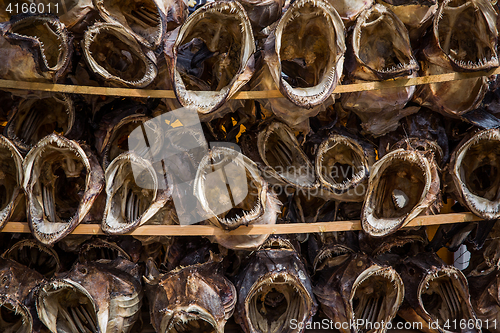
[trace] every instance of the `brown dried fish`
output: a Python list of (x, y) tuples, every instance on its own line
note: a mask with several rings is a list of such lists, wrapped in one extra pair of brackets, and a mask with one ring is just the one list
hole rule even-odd
[[(281, 207), (281, 203), (273, 192), (268, 188), (267, 183), (260, 175), (257, 165), (244, 155), (232, 149), (223, 147), (215, 147), (203, 158), (199, 165), (194, 184), (194, 194), (198, 199), (206, 215), (206, 219), (219, 228), (230, 230), (235, 229), (242, 225), (269, 224), (275, 224)], [(235, 249), (254, 249), (262, 245), (269, 235), (246, 235), (238, 236), (219, 234), (214, 236), (215, 241), (228, 248)]]
[(434, 253), (421, 253), (403, 261), (398, 270), (404, 282), (405, 288), (405, 299), (398, 313), (406, 322), (421, 323), (423, 332), (458, 332), (463, 331), (458, 324), (455, 328), (453, 322), (474, 323), (473, 327), (467, 326), (465, 330), (469, 332), (480, 332), (481, 330), (475, 326), (477, 318), (471, 305), (467, 280), (461, 271), (453, 266), (447, 265)]
[(409, 146), (404, 149), (398, 149), (389, 153), (375, 163), (372, 167), (367, 191), (361, 216), (363, 230), (372, 236), (380, 237), (394, 232), (422, 213), (433, 212), (439, 207), (440, 182), (436, 164), (433, 157), (432, 152), (423, 153)]
[(106, 185), (106, 206), (101, 226), (102, 230), (108, 234), (122, 234), (128, 232), (149, 221), (156, 220), (157, 224), (162, 224), (162, 215), (158, 213), (165, 205), (172, 195), (172, 187), (165, 184), (166, 180), (165, 177), (160, 178), (153, 166), (151, 162), (137, 155), (132, 151), (118, 155), (107, 168), (105, 173)]
[(475, 214), (485, 219), (496, 219), (500, 217), (500, 208), (499, 204), (500, 196), (500, 184), (497, 175), (500, 171), (500, 152), (497, 147), (500, 139), (500, 131), (497, 129), (478, 131), (475, 135), (467, 137), (461, 142), (453, 153), (450, 160), (449, 172), (453, 182), (451, 187), (457, 199)]
[(280, 20), (276, 28), (266, 41), (265, 50), (265, 60), (276, 85), (288, 100), (300, 107), (309, 109), (323, 103), (328, 99), (339, 82), (342, 75), (345, 49), (344, 28), (342, 21), (333, 7), (324, 1), (306, 0), (300, 0), (293, 3)]
[(23, 99), (18, 105), (14, 112), (10, 115), (5, 131), (6, 135), (11, 139), (22, 152), (26, 153), (40, 140), (47, 135), (54, 133), (58, 133), (62, 135), (68, 135), (71, 131), (75, 122), (75, 108), (72, 99), (66, 95), (61, 95), (38, 99)]
[(70, 233), (80, 222), (84, 221), (94, 202), (104, 186), (104, 174), (96, 158), (89, 148), (76, 142), (55, 134), (51, 134), (40, 140), (30, 151), (25, 158), (23, 166), (24, 172), (24, 187), (28, 197), (28, 220), (32, 234), (42, 243), (49, 244), (56, 242)]
[(98, 22), (86, 30), (82, 44), (83, 52), (86, 61), (92, 72), (103, 80), (108, 84), (133, 87), (138, 88), (143, 88), (150, 84), (155, 78), (157, 74), (156, 57), (151, 50), (146, 51), (123, 26), (117, 23), (102, 23)]
[[(376, 80), (384, 80), (397, 77), (405, 77), (409, 78), (416, 77), (419, 66), (413, 55), (407, 29), (396, 15), (380, 4), (376, 4), (361, 14), (357, 21), (352, 34), (348, 60), (346, 64), (347, 76), (343, 83), (359, 83)], [(379, 90), (355, 92), (343, 94), (341, 98), (342, 108), (356, 113), (363, 120), (362, 127), (371, 134), (379, 136), (396, 129), (401, 118), (418, 111), (417, 107), (403, 108), (412, 97), (415, 91), (415, 86)]]
[(242, 269), (237, 279), (238, 301), (236, 306), (235, 319), (246, 333), (276, 333), (280, 332), (287, 333), (301, 331), (293, 328), (293, 320), (304, 325), (310, 322), (317, 309), (316, 301), (312, 291), (312, 284), (304, 265), (301, 260), (299, 255), (289, 243), (273, 241), (254, 253), (246, 267)]
[(19, 15), (0, 25), (0, 57), (3, 61), (0, 71), (0, 78), (9, 80), (30, 81), (49, 82), (56, 81), (65, 76), (68, 71), (73, 52), (72, 43), (72, 38), (68, 33), (64, 25), (55, 16), (49, 15)]
[(122, 258), (113, 261), (107, 260), (82, 264), (77, 262), (69, 272), (60, 275), (40, 287), (36, 301), (36, 309), (40, 319), (52, 333), (68, 332), (75, 333), (128, 333), (139, 317), (142, 303), (142, 286), (141, 286), (138, 266)]
[(223, 333), (226, 322), (233, 314), (236, 301), (236, 291), (234, 285), (221, 273), (221, 259), (213, 256), (208, 262), (179, 268), (163, 274), (158, 271), (153, 261), (148, 259), (147, 266), (147, 273), (144, 277), (150, 306), (151, 320), (156, 332), (206, 332)]
[(336, 10), (344, 22), (347, 24), (356, 20), (360, 14), (360, 13), (369, 8), (373, 5), (374, 1), (372, 0), (327, 0)]
[(173, 88), (180, 104), (185, 107), (194, 109), (202, 115), (214, 116), (213, 112), (218, 109), (249, 81), (254, 71), (254, 57), (255, 47), (251, 25), (244, 9), (238, 1), (217, 1), (206, 4), (188, 17), (185, 23), (167, 39), (165, 47), (165, 55), (168, 60)]
[(0, 257), (15, 261), (25, 266), (38, 272), (48, 279), (61, 270), (61, 265), (59, 257), (55, 250), (33, 239), (25, 239), (16, 243), (3, 253)]
[(323, 252), (322, 260), (318, 259), (316, 275), (317, 281), (314, 288), (314, 292), (320, 303), (323, 311), (331, 320), (342, 323), (340, 331), (344, 333), (364, 331), (369, 332), (387, 332), (387, 325), (379, 325), (378, 329), (373, 328), (374, 323), (388, 323), (395, 317), (398, 310), (403, 301), (405, 290), (402, 279), (393, 267), (382, 264), (376, 263), (366, 255), (345, 250), (338, 248), (331, 247), (327, 255)]
[(253, 30), (256, 33), (269, 26), (275, 22), (281, 17), (283, 8), (285, 4), (285, 0), (238, 0), (246, 11), (249, 18), (251, 22)]

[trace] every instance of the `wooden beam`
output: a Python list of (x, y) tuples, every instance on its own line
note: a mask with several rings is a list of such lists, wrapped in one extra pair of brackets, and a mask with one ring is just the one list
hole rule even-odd
[[(159, 235), (172, 236), (198, 236), (229, 235), (248, 235), (271, 234), (312, 233), (338, 231), (361, 230), (361, 225), (359, 220), (355, 221), (343, 221), (329, 222), (307, 223), (296, 223), (272, 225), (263, 225), (243, 226), (229, 232), (213, 226), (201, 225), (144, 225), (127, 234), (128, 235), (143, 236), (155, 236)], [(480, 221), (482, 219), (470, 213), (453, 213), (449, 214), (444, 214), (418, 217), (412, 220), (406, 227), (435, 225), (476, 221)], [(71, 233), (78, 235), (104, 235), (99, 224), (81, 224)], [(1, 232), (22, 233), (30, 233), (29, 227), (26, 222), (8, 222)]]
[[(175, 93), (171, 90), (161, 90), (103, 87), (69, 85), (33, 82), (27, 82), (7, 80), (0, 80), (0, 89), (8, 89), (32, 91), (41, 91), (59, 93), (110, 96), (149, 98), (159, 98), (176, 99)], [(337, 86), (333, 93), (338, 94), (353, 92), (377, 90), (436, 83), (467, 79), (500, 74), (500, 67), (486, 72), (477, 72), (461, 73), (457, 72), (413, 78), (399, 78), (383, 81), (376, 81), (353, 84), (341, 85)], [(281, 98), (283, 97), (279, 90), (270, 90), (266, 91), (239, 91), (231, 98), (236, 99), (258, 99)]]

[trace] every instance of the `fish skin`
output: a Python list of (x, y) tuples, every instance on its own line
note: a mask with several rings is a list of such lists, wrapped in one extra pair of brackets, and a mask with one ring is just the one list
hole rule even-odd
[[(0, 68), (0, 78), (13, 80), (43, 82), (53, 83), (63, 79), (69, 71), (73, 53), (72, 40), (73, 39), (64, 26), (55, 15), (47, 14), (33, 15), (21, 14), (13, 17), (8, 21), (0, 24), (1, 33), (0, 38), (1, 51), (0, 56), (7, 61)], [(60, 44), (54, 49), (60, 49), (60, 54), (55, 64), (47, 62), (45, 52), (41, 43), (38, 39), (23, 34), (17, 33), (19, 26), (23, 26), (28, 21), (32, 21), (31, 26), (39, 26), (45, 24), (49, 24), (53, 26), (61, 40)]]
[(18, 310), (24, 318), (26, 329), (25, 333), (39, 333), (44, 332), (43, 325), (38, 318), (36, 313), (35, 304), (36, 291), (39, 285), (45, 283), (45, 278), (39, 273), (19, 263), (9, 259), (0, 258), (0, 276), (2, 276), (0, 283), (0, 299), (3, 304), (9, 304)]
[(114, 260), (102, 260), (84, 263), (75, 263), (70, 271), (56, 275), (53, 279), (41, 286), (37, 300), (37, 311), (42, 321), (49, 327), (56, 324), (46, 322), (46, 313), (51, 310), (43, 306), (49, 301), (44, 298), (50, 294), (52, 285), (57, 283), (70, 284), (84, 290), (92, 303), (97, 319), (96, 327), (100, 333), (114, 333), (129, 332), (138, 317), (142, 302), (142, 286), (140, 280), (141, 271), (139, 266), (123, 258), (118, 258)]
[[(438, 257), (436, 253), (423, 252), (405, 259), (401, 261), (397, 268), (405, 284), (405, 299), (398, 313), (403, 319), (412, 322), (421, 322), (423, 327), (422, 331), (427, 333), (431, 332), (436, 333), (445, 330), (441, 327), (430, 327), (428, 323), (435, 322), (438, 318), (431, 314), (424, 308), (424, 304), (419, 294), (420, 290), (425, 291), (424, 280), (425, 279), (439, 273), (448, 271), (452, 274), (456, 274), (456, 280), (460, 285), (459, 291), (464, 293), (465, 297), (460, 296), (460, 304), (465, 307), (467, 314), (459, 318), (467, 320), (471, 319), (475, 321), (477, 319), (471, 304), (471, 299), (469, 293), (469, 289), (467, 280), (461, 271), (452, 266), (445, 264), (443, 260)], [(471, 332), (480, 332), (480, 330), (471, 329)], [(456, 284), (452, 285), (456, 288)]]
[[(45, 244), (52, 244), (60, 240), (73, 231), (80, 222), (84, 221), (88, 213), (92, 211), (92, 205), (96, 200), (104, 186), (104, 173), (95, 156), (89, 147), (55, 134), (52, 134), (45, 137), (34, 146), (27, 155), (23, 163), (23, 168), (25, 176), (23, 185), (28, 197), (28, 221), (32, 234), (40, 241)], [(42, 195), (40, 192), (38, 197), (34, 192), (34, 183), (39, 181), (39, 176), (34, 169), (39, 167), (36, 162), (38, 162), (43, 151), (47, 150), (49, 146), (66, 149), (66, 153), (73, 150), (80, 160), (84, 161), (84, 166), (87, 170), (86, 188), (81, 196), (80, 204), (77, 211), (65, 225), (56, 232), (46, 234), (40, 231), (40, 226), (48, 222), (48, 217), (45, 216), (38, 200)]]
[[(249, 307), (256, 306), (249, 299), (257, 286), (261, 281), (265, 281), (269, 278), (276, 279), (286, 279), (291, 282), (298, 290), (301, 290), (301, 298), (304, 302), (304, 307), (301, 307), (302, 311), (299, 318), (295, 318), (299, 322), (303, 322), (305, 327), (308, 322), (310, 322), (317, 309), (317, 304), (313, 292), (313, 287), (307, 271), (299, 254), (295, 251), (293, 247), (282, 245), (281, 248), (263, 248), (258, 251), (254, 252), (246, 266), (241, 270), (239, 275), (236, 279), (236, 288), (238, 291), (238, 301), (236, 306), (235, 319), (246, 333), (251, 333), (262, 332), (255, 325), (254, 321), (250, 318)], [(294, 331), (289, 326), (287, 322), (280, 332), (290, 332)]]
[(193, 318), (202, 318), (198, 315), (203, 315), (212, 325), (215, 332), (222, 333), (226, 322), (233, 313), (236, 300), (236, 291), (234, 286), (221, 272), (221, 258), (214, 256), (207, 262), (178, 268), (167, 273), (160, 273), (151, 259), (147, 263), (147, 271), (144, 277), (146, 291), (150, 305), (151, 322), (157, 332), (167, 332), (169, 327), (174, 324), (176, 318), (188, 318), (190, 314)]
[(23, 206), (25, 198), (23, 186), (23, 180), (24, 176), (22, 170), (23, 158), (22, 156), (12, 141), (0, 134), (0, 161), (1, 171), (0, 178), (6, 191), (5, 195), (10, 195), (10, 198), (0, 211), (0, 230), (4, 227), (6, 222), (10, 220), (19, 220), (19, 215), (17, 210)]

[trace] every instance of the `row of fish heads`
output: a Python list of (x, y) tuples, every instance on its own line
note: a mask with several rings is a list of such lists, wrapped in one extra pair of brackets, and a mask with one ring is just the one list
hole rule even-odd
[(307, 242), (299, 243), (295, 237), (273, 236), (256, 251), (232, 251), (197, 237), (178, 237), (166, 242), (144, 246), (138, 241), (128, 237), (90, 239), (83, 244), (78, 240), (62, 242), (53, 247), (45, 246), (33, 239), (4, 239), (7, 247), (0, 260), (2, 276), (0, 295), (1, 301), (0, 326), (4, 332), (82, 332), (153, 332), (164, 333), (193, 332), (224, 332), (225, 325), (232, 316), (245, 332), (301, 332), (323, 318), (328, 318), (334, 327), (342, 332), (386, 332), (393, 320), (411, 322), (425, 332), (462, 332), (459, 328), (449, 328), (452, 322), (465, 322), (469, 332), (496, 331), (493, 323), (499, 319), (500, 308), (497, 290), (500, 280), (497, 240), (487, 242), (485, 251), (474, 252), (469, 267), (463, 272), (453, 266), (445, 264), (434, 252), (426, 252), (427, 237), (425, 228), (401, 231), (384, 239), (384, 243), (363, 233), (351, 232), (312, 234)]
[[(176, 105), (195, 109), (204, 120), (218, 118), (242, 105), (242, 100), (229, 100), (240, 90), (279, 90), (285, 99), (263, 99), (262, 103), (278, 117), (293, 127), (303, 126), (307, 119), (326, 109), (338, 96), (331, 94), (339, 83), (358, 83), (445, 73), (484, 71), (498, 67), (497, 42), (497, 8), (489, 1), (461, 1), (457, 0), (408, 2), (358, 1), (353, 2), (304, 0), (287, 3), (283, 1), (216, 1), (205, 4), (188, 16), (188, 6), (182, 1), (117, 2), (101, 0), (76, 2), (58, 18), (44, 15), (5, 17), (2, 26), (2, 58), (6, 60), (0, 67), (0, 78), (24, 81), (57, 82), (96, 86), (104, 85), (175, 90)], [(371, 91), (348, 92), (341, 95), (340, 106), (359, 115), (367, 132), (379, 136), (395, 129), (400, 119), (417, 111), (418, 107), (405, 107), (409, 100), (452, 117), (489, 127), (496, 121), (489, 110), (477, 113), (487, 92), (495, 87), (495, 77), (482, 76), (465, 80)]]

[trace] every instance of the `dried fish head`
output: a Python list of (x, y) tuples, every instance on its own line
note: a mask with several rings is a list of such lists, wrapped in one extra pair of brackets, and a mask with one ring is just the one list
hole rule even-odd
[(122, 234), (130, 231), (147, 222), (152, 219), (171, 197), (172, 188), (165, 184), (159, 184), (159, 182), (166, 182), (165, 178), (160, 178), (150, 161), (140, 157), (133, 152), (128, 152), (120, 155), (113, 160), (106, 170), (105, 174), (106, 184), (106, 205), (101, 227), (106, 234)]
[(2, 35), (0, 39), (1, 58), (5, 61), (2, 65), (0, 71), (0, 77), (4, 79), (27, 81), (54, 81), (65, 75), (68, 69), (71, 59), (73, 51), (72, 44), (72, 38), (68, 33), (64, 25), (55, 16), (49, 15), (19, 15), (1, 25)]
[(285, 247), (277, 249), (263, 249), (256, 252), (250, 260), (249, 264), (243, 269), (237, 279), (238, 301), (236, 306), (235, 319), (246, 333), (267, 332), (275, 333), (280, 332), (290, 333), (301, 331), (290, 326), (291, 319), (296, 319), (298, 323), (306, 324), (312, 320), (312, 316), (316, 313), (317, 305), (312, 290), (312, 285), (306, 269), (297, 252), (292, 249)]
[(363, 230), (372, 236), (380, 237), (394, 232), (405, 225), (414, 218), (428, 209), (433, 205), (439, 192), (439, 179), (436, 169), (423, 154), (415, 150), (398, 149), (389, 153), (372, 166), (367, 193), (363, 206), (361, 218)]
[[(268, 189), (267, 184), (260, 175), (256, 164), (243, 154), (229, 148), (221, 147), (215, 147), (200, 161), (194, 184), (194, 192), (206, 214), (207, 219), (214, 225), (227, 230), (235, 229), (241, 225), (260, 224), (275, 224), (277, 216), (280, 210), (281, 204), (274, 193)], [(259, 247), (269, 235), (247, 236), (232, 236), (216, 235), (215, 240), (226, 247), (237, 249), (249, 249)]]
[(164, 274), (160, 274), (151, 258), (147, 263), (147, 273), (144, 277), (146, 285), (146, 290), (150, 304), (151, 320), (156, 332), (172, 333), (177, 332), (206, 332), (223, 333), (226, 322), (233, 314), (236, 301), (236, 291), (234, 286), (221, 272), (220, 260), (215, 258), (206, 263), (181, 267)]
[(10, 140), (1, 135), (0, 136), (0, 228), (2, 228), (12, 215), (17, 205), (19, 204), (23, 197), (23, 172), (22, 170), (23, 158), (14, 145)]
[(96, 158), (86, 146), (82, 146), (76, 142), (57, 135), (52, 134), (40, 140), (30, 151), (25, 158), (23, 166), (24, 172), (24, 187), (28, 197), (28, 217), (30, 228), (36, 239), (45, 244), (51, 244), (66, 236), (84, 219), (104, 185), (104, 174)]
[[(424, 330), (435, 332), (456, 332), (461, 330), (453, 327), (447, 328), (446, 323), (455, 320), (476, 323), (477, 319), (471, 305), (467, 280), (461, 271), (453, 266), (446, 265), (435, 253), (422, 253), (407, 259), (401, 264), (401, 273), (405, 286), (405, 300), (398, 313), (404, 320), (421, 323)], [(467, 327), (466, 332), (480, 332), (481, 330), (475, 327)], [(429, 323), (437, 323), (438, 327), (429, 327)]]
[(83, 32), (88, 25), (89, 18), (93, 15), (95, 8), (91, 0), (74, 0), (70, 1), (60, 0), (36, 0), (33, 2), (37, 5), (37, 9), (42, 7), (39, 5), (43, 3), (45, 11), (51, 10), (51, 12), (57, 14), (59, 19), (67, 28), (73, 32)]
[(303, 151), (291, 129), (285, 124), (278, 122), (272, 122), (263, 130), (257, 135), (257, 148), (261, 159), (266, 167), (265, 174), (274, 178), (274, 182), (286, 185), (288, 184), (303, 190), (310, 190), (318, 187), (313, 165)]
[(286, 0), (238, 0), (246, 11), (253, 28), (254, 32), (258, 32), (274, 23), (281, 17), (283, 8), (285, 4)]
[(491, 2), (487, 0), (447, 0), (442, 2), (435, 16), (433, 26), (433, 36), (432, 40), (423, 51), (424, 54), (429, 61), (440, 66), (457, 71), (477, 71), (486, 70), (499, 66), (497, 50), (498, 33), (497, 26), (497, 14)]
[(336, 11), (328, 2), (312, 0), (300, 0), (293, 3), (280, 20), (276, 28), (267, 40), (265, 47), (265, 60), (276, 85), (288, 100), (300, 107), (309, 109), (321, 104), (328, 99), (339, 82), (343, 71), (344, 55), (346, 49), (344, 35), (344, 27), (341, 19)]
[(336, 200), (347, 202), (352, 202), (363, 201), (368, 186), (369, 168), (375, 161), (375, 154), (374, 149), (368, 149), (352, 138), (338, 134), (333, 134), (321, 143), (317, 151), (315, 166), (318, 177), (322, 187), (326, 188)]
[(102, 0), (93, 0), (94, 5), (98, 10), (100, 15), (106, 22), (119, 24), (123, 26), (127, 32), (142, 44), (152, 49), (156, 49), (159, 47), (167, 28), (167, 15), (169, 8), (166, 8), (174, 1), (151, 0), (132, 1)]
[(352, 50), (354, 55), (350, 61), (345, 64), (350, 77), (365, 80), (383, 80), (393, 78), (399, 76), (407, 76), (418, 70), (419, 66), (413, 55), (408, 33), (407, 29), (398, 17), (384, 6), (377, 4), (362, 13), (358, 18), (352, 34)]
[(75, 109), (72, 100), (66, 95), (57, 96), (39, 99), (22, 99), (15, 111), (10, 118), (5, 130), (8, 137), (18, 146), (21, 151), (26, 152), (45, 136), (54, 133), (65, 135), (70, 133), (75, 122)]
[(84, 264), (78, 263), (67, 273), (56, 279), (50, 281), (40, 287), (36, 301), (37, 312), (40, 319), (52, 333), (63, 332), (93, 333), (120, 332), (128, 333), (139, 316), (139, 312), (142, 302), (142, 289), (139, 278), (137, 265), (120, 258), (113, 261), (106, 260), (97, 262)]
[(497, 175), (500, 171), (500, 152), (498, 148), (498, 142), (500, 139), (500, 132), (497, 128), (476, 133), (473, 137), (463, 141), (454, 152), (451, 157), (449, 170), (452, 178), (457, 199), (475, 214), (485, 219), (497, 219), (500, 215), (499, 203), (500, 197), (500, 184)]
[(471, 302), (473, 309), (477, 316), (477, 318), (483, 322), (494, 322), (500, 320), (500, 300), (499, 296), (500, 280), (500, 276), (499, 271), (495, 269), (488, 274), (484, 274), (479, 276), (468, 276), (468, 282), (470, 286)]
[(12, 332), (21, 333), (29, 333), (36, 332), (40, 329), (41, 323), (37, 320), (34, 312), (33, 293), (38, 284), (42, 283), (44, 279), (42, 275), (17, 262), (8, 259), (0, 258), (0, 274), (1, 278), (0, 285), (0, 331), (8, 333)]
[[(356, 328), (343, 324), (341, 332), (346, 333), (363, 331), (372, 332), (385, 332), (388, 327), (381, 327), (377, 329), (369, 328), (369, 323), (389, 322), (395, 317), (399, 307), (403, 301), (405, 290), (402, 279), (393, 267), (376, 263), (364, 254), (350, 253), (348, 259), (339, 264), (335, 256), (326, 259), (322, 269), (316, 272), (318, 282), (315, 285), (314, 292), (321, 304), (323, 312), (332, 320), (343, 323), (356, 323)], [(328, 261), (334, 263), (329, 265)]]
[(144, 51), (134, 37), (126, 31), (124, 27), (117, 23), (102, 23), (98, 22), (86, 30), (82, 44), (83, 52), (87, 63), (94, 74), (107, 81), (115, 85), (139, 88), (143, 88), (150, 84), (155, 78), (157, 74), (156, 57), (152, 51)]
[(48, 279), (56, 273), (60, 271), (61, 265), (57, 252), (53, 249), (33, 239), (25, 239), (16, 243), (2, 254), (2, 258), (3, 258), (15, 261), (38, 272)]
[(244, 9), (238, 1), (227, 2), (223, 1), (216, 1), (206, 4), (188, 17), (187, 21), (179, 28), (174, 44), (165, 46), (165, 54), (170, 61), (170, 67), (174, 90), (180, 104), (188, 108), (192, 108), (203, 115), (210, 114), (216, 110), (236, 93), (251, 77), (253, 73), (255, 46), (251, 24)]

